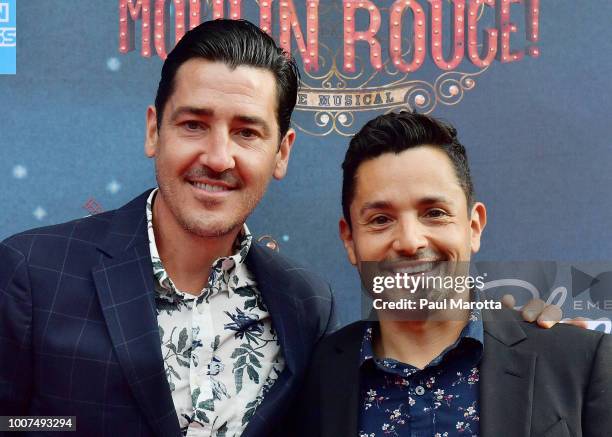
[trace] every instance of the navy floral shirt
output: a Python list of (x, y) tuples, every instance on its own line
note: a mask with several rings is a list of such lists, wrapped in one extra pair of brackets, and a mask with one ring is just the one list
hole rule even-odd
[(372, 341), (373, 330), (378, 328), (376, 322), (370, 322), (366, 327), (362, 344), (360, 363), (360, 404), (359, 437), (399, 436), (424, 437), (477, 436), (479, 432), (479, 364), (483, 349), (483, 326), (480, 311), (473, 310), (470, 314), (469, 322), (462, 331), (457, 341), (449, 347), (422, 369), (390, 359), (379, 359), (374, 356)]

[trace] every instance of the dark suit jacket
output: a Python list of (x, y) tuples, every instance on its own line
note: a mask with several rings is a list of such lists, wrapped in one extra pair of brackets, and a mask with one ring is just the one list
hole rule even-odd
[[(521, 437), (612, 436), (612, 336), (565, 325), (558, 325), (551, 329), (543, 329), (520, 320), (512, 310), (484, 311), (484, 352), (480, 367), (480, 435), (487, 437)], [(357, 322), (338, 331), (322, 341), (315, 351), (302, 394), (294, 410), (292, 420), (296, 425), (295, 435), (330, 437), (357, 437), (359, 414), (359, 358), (364, 322)]]
[[(153, 277), (146, 226), (145, 206), (148, 191), (119, 209), (59, 225), (24, 232), (9, 238), (0, 244), (0, 415), (76, 415), (77, 436), (178, 436), (180, 431), (163, 363), (155, 309)], [(332, 296), (328, 285), (317, 277), (263, 246), (253, 243), (246, 261), (249, 269), (254, 275), (280, 341), (287, 367), (267, 395), (244, 432), (243, 436), (269, 436), (293, 398), (302, 379), (314, 345), (326, 331), (335, 327)]]

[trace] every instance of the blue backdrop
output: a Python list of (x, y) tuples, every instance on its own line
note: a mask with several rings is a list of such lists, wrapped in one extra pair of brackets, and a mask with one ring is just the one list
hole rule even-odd
[[(582, 2), (542, 0), (540, 15), (540, 57), (509, 63), (494, 62), (486, 71), (474, 78), (476, 85), (453, 104), (438, 104), (431, 113), (455, 123), (470, 154), (477, 194), (489, 207), (489, 221), (479, 259), (492, 260), (546, 260), (583, 261), (611, 259), (612, 241), (609, 237), (612, 197), (609, 193), (612, 182), (612, 152), (610, 136), (612, 101), (609, 96), (612, 43), (612, 3), (605, 0)], [(0, 239), (29, 228), (56, 223), (89, 214), (84, 205), (92, 198), (104, 210), (116, 208), (155, 183), (152, 162), (143, 156), (145, 107), (153, 101), (162, 62), (158, 57), (144, 58), (139, 54), (140, 38), (136, 33), (136, 50), (124, 55), (118, 52), (118, 1), (21, 0), (17, 6), (17, 75), (0, 75), (0, 182), (1, 186)], [(294, 148), (287, 179), (272, 184), (267, 195), (248, 222), (255, 235), (271, 234), (280, 244), (282, 252), (319, 272), (331, 283), (338, 297), (340, 315), (345, 323), (359, 315), (359, 284), (353, 268), (349, 265), (337, 235), (337, 222), (340, 215), (340, 165), (349, 138), (336, 132), (318, 136), (301, 132)], [(334, 34), (334, 20), (342, 21), (340, 2), (323, 0), (320, 5), (330, 10), (320, 18), (321, 36), (332, 50), (341, 49), (340, 31)], [(307, 128), (315, 126), (314, 113), (297, 110), (295, 123)], [(414, 76), (431, 82), (443, 72), (430, 65)], [(517, 23), (525, 14), (513, 5)], [(303, 2), (296, 2), (300, 16), (304, 16)], [(361, 116), (372, 117), (382, 111), (372, 111)], [(474, 66), (466, 65), (464, 70), (474, 72)], [(610, 318), (609, 311), (596, 314)]]

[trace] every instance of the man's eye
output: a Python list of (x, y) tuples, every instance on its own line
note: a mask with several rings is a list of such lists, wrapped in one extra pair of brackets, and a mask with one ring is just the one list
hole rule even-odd
[(377, 226), (381, 226), (386, 224), (390, 222), (390, 220), (388, 217), (380, 215), (381, 216), (376, 216), (369, 220), (369, 224)]
[(441, 218), (450, 215), (445, 211), (441, 209), (437, 208), (435, 209), (431, 209), (427, 211), (425, 215), (426, 217), (435, 218)]
[(203, 127), (201, 123), (196, 121), (188, 121), (182, 124), (188, 131), (197, 131), (203, 129)]
[(251, 129), (242, 129), (238, 132), (241, 137), (246, 139), (250, 139), (254, 138), (258, 136), (257, 132)]

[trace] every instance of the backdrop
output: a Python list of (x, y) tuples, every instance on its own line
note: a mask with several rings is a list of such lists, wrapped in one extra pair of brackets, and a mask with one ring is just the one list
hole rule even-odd
[[(612, 151), (610, 140), (612, 101), (609, 90), (612, 46), (612, 3), (606, 0), (572, 1), (378, 1), (327, 0), (257, 1), (109, 0), (0, 0), (0, 62), (6, 63), (16, 31), (16, 74), (0, 75), (0, 179), (1, 189), (0, 239), (29, 228), (53, 224), (120, 206), (155, 183), (153, 164), (143, 153), (145, 109), (153, 100), (164, 55), (187, 27), (218, 16), (247, 18), (261, 25), (295, 54), (302, 69), (303, 86), (293, 122), (299, 133), (286, 179), (273, 184), (248, 223), (256, 236), (271, 235), (284, 253), (323, 275), (335, 288), (341, 319), (347, 323), (359, 316), (359, 283), (336, 234), (340, 213), (340, 166), (349, 138), (365, 120), (387, 111), (410, 107), (455, 123), (469, 153), (478, 197), (489, 206), (489, 219), (479, 260), (546, 260), (584, 263), (610, 260), (612, 241), (609, 234), (612, 205)], [(598, 327), (609, 331), (610, 310), (601, 306), (586, 317), (609, 322)], [(569, 297), (564, 304), (565, 315), (576, 313)]]

